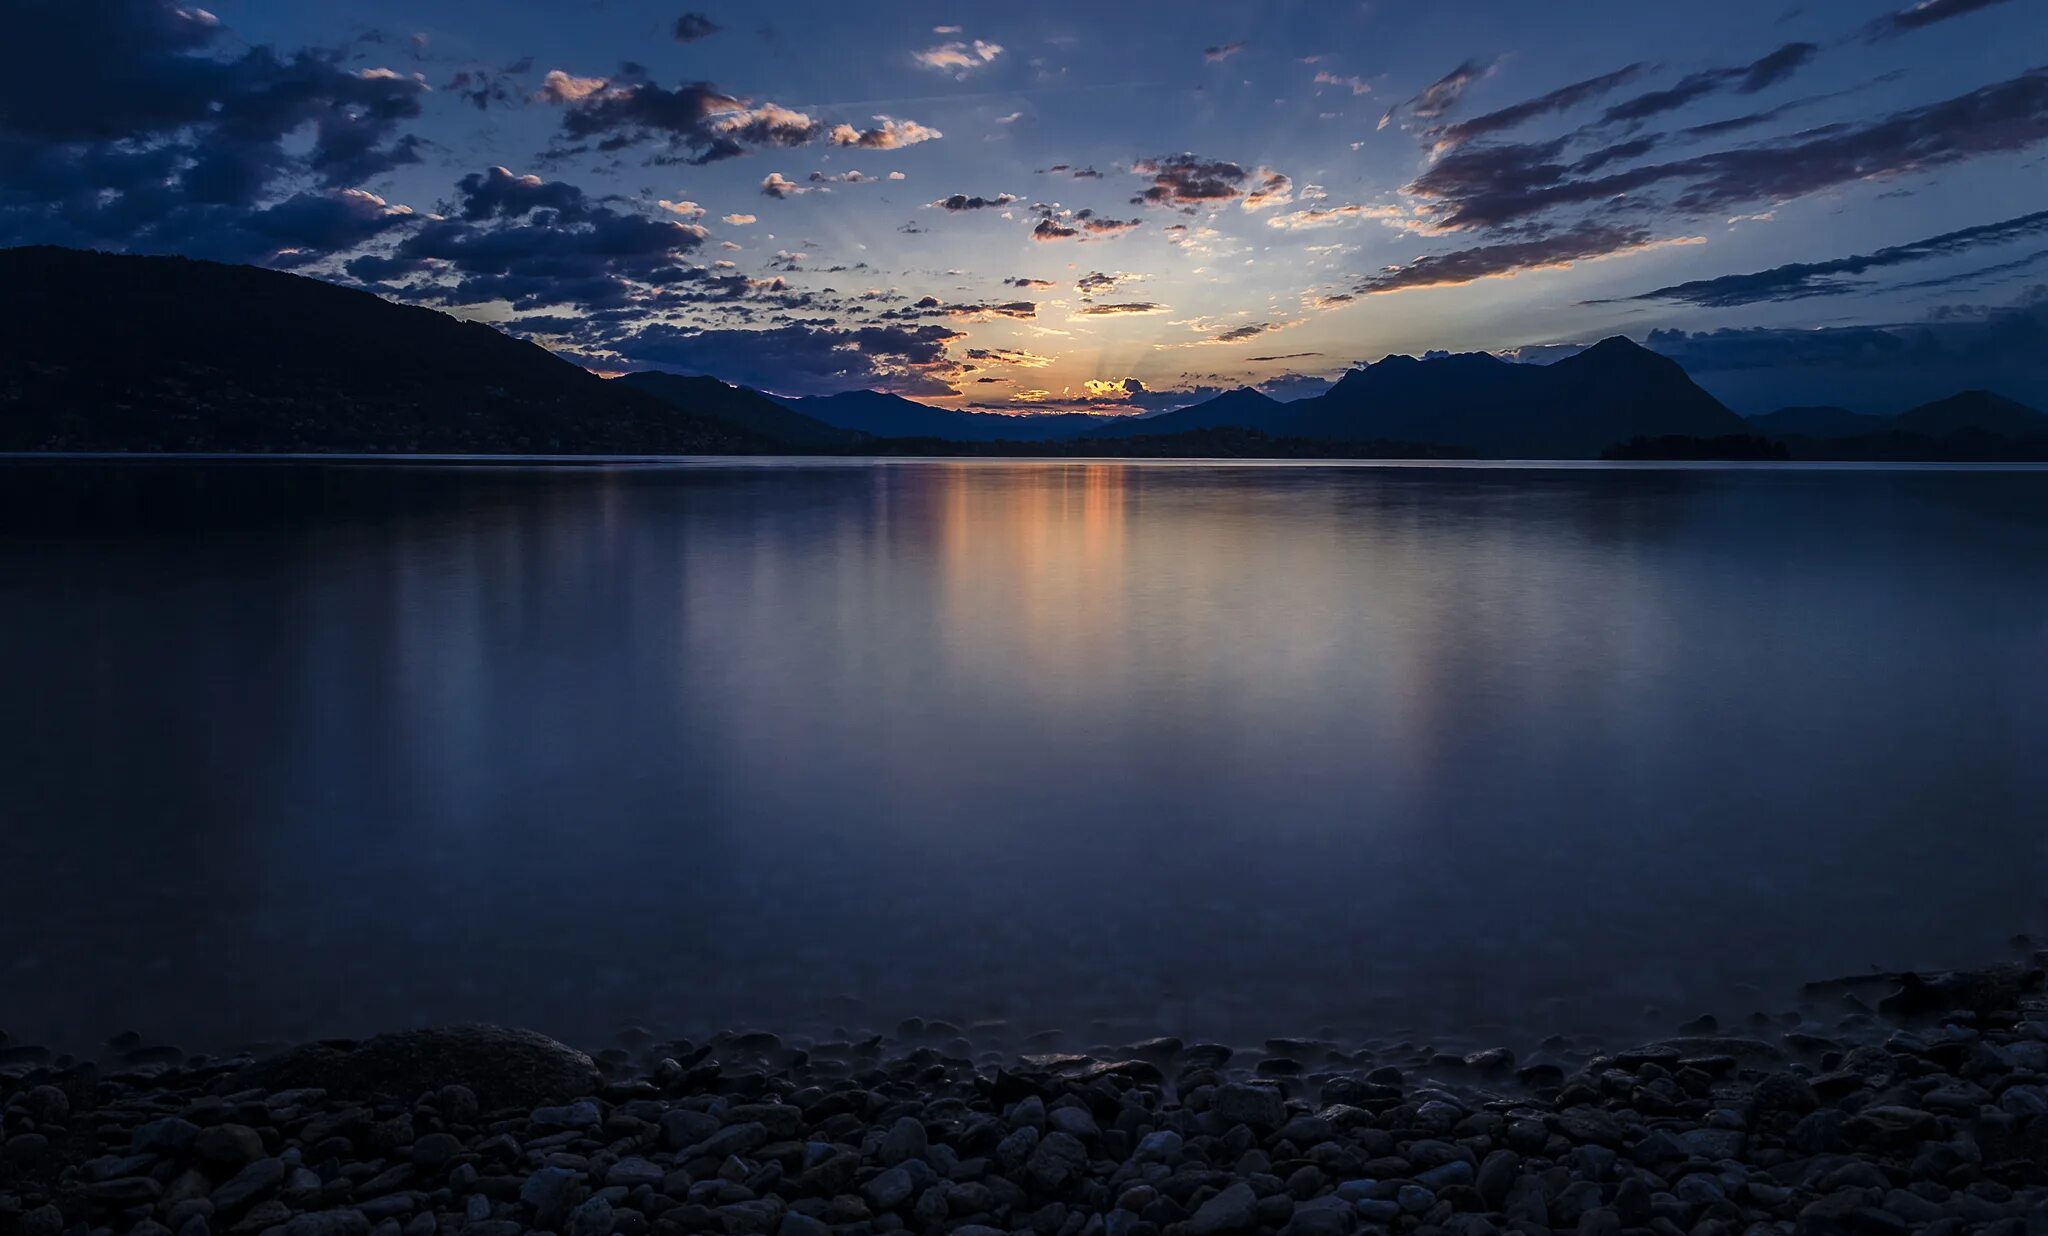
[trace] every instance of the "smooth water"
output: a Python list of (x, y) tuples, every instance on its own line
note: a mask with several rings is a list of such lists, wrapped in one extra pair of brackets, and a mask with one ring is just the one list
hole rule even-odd
[(192, 1048), (484, 1018), (601, 1044), (617, 1026), (884, 1029), (911, 1012), (1094, 1035), (1147, 1030), (1229, 1036), (1398, 1030), (1493, 1039), (1786, 1005), (1795, 981), (1868, 967), (1981, 962), (2048, 916), (2048, 474), (2040, 471), (1381, 467), (1028, 462), (522, 467), (12, 461), (0, 471), (0, 1029), (84, 1047), (127, 1027)]

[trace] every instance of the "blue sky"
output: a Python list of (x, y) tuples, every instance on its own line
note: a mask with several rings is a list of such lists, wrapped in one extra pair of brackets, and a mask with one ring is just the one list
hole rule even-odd
[(2039, 0), (1806, 3), (1123, 3), (1090, 7), (611, 0), (372, 0), (345, 5), (243, 0), (5, 0), (25, 68), (0, 85), (0, 243), (52, 242), (262, 262), (495, 322), (603, 371), (650, 367), (706, 373), (792, 395), (874, 386), (953, 406), (1143, 410), (1249, 382), (1292, 395), (1386, 353), (1489, 349), (1538, 358), (1618, 332), (1651, 340), (1742, 410), (1822, 399), (1882, 412), (1968, 384), (2048, 396), (2048, 378), (2014, 344), (2041, 339), (2048, 278), (2048, 12)]

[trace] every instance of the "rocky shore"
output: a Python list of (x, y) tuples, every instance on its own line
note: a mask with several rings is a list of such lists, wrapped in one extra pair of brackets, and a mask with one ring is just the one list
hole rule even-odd
[(98, 1063), (0, 1041), (0, 1236), (436, 1236), (955, 1233), (961, 1236), (1343, 1236), (1350, 1233), (1821, 1234), (1993, 1233), (2010, 1236), (2048, 1232), (2048, 1000), (2038, 951), (2030, 961), (1938, 975), (1869, 975), (1809, 984), (1797, 1010), (1727, 1028), (1703, 1017), (1670, 1039), (1626, 1048), (1555, 1037), (1521, 1060), (1504, 1048), (1457, 1056), (1414, 1043), (1273, 1040), (1251, 1049), (1164, 1039), (1066, 1049), (1048, 1040), (1024, 1055), (974, 1048), (975, 1028), (910, 1020), (888, 1034), (805, 1042), (739, 1031), (692, 1043), (629, 1031), (594, 1058), (529, 1032), (464, 1027), (309, 1045), (274, 1056), (195, 1057), (118, 1038)]

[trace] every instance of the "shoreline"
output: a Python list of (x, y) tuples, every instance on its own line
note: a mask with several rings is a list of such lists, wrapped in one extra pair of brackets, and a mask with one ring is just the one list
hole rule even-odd
[(0, 451), (0, 464), (75, 463), (385, 466), (393, 467), (485, 469), (651, 467), (867, 467), (896, 464), (1113, 464), (1196, 467), (1220, 466), (1366, 469), (1626, 472), (1630, 471), (1849, 472), (2048, 472), (2045, 460), (1776, 460), (1358, 457), (998, 454), (709, 454), (685, 455), (577, 454), (473, 454), (338, 452), (70, 452)]
[(1277, 1038), (1252, 1051), (1166, 1038), (1073, 1050), (977, 1050), (966, 1028), (911, 1018), (886, 1035), (818, 1041), (731, 1030), (694, 1043), (630, 1030), (591, 1056), (529, 1032), (462, 1027), (302, 1045), (273, 1056), (192, 1057), (118, 1037), (98, 1064), (0, 1040), (0, 1236), (137, 1231), (150, 1236), (522, 1236), (675, 1236), (703, 1232), (860, 1236), (898, 1231), (1053, 1236), (1317, 1236), (1363, 1232), (1993, 1233), (2028, 1236), (2048, 1212), (2048, 949), (2023, 961), (1964, 971), (1857, 975), (1806, 984), (1798, 1009), (1733, 1027), (1699, 1017), (1663, 1039), (1625, 1047), (1554, 1036), (1526, 1058), (1500, 1047), (1456, 1055), (1410, 1044), (1376, 1047)]

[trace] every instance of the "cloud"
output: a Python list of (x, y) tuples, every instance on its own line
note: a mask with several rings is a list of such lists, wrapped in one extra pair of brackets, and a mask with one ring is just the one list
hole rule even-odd
[(1316, 84), (1346, 87), (1355, 96), (1362, 96), (1372, 92), (1372, 86), (1362, 78), (1355, 76), (1340, 76), (1326, 70), (1317, 72), (1313, 80)]
[(1378, 219), (1401, 227), (1411, 221), (1411, 216), (1402, 207), (1387, 205), (1342, 204), (1337, 206), (1310, 208), (1268, 218), (1267, 226), (1280, 229), (1297, 230), (1330, 226), (1362, 219)]
[(2005, 0), (1920, 0), (1920, 2), (1874, 20), (1867, 28), (1867, 34), (1875, 40), (1909, 33), (1951, 19), (1991, 7)]
[(1423, 203), (1431, 222), (1446, 229), (1499, 227), (1519, 223), (1560, 208), (1610, 203), (1622, 197), (1649, 202), (1644, 190), (1668, 184), (1680, 186), (1668, 208), (1691, 215), (1721, 212), (1759, 201), (1784, 201), (1847, 184), (1935, 169), (1982, 155), (2025, 149), (2048, 138), (2048, 69), (2038, 69), (1937, 102), (1862, 123), (1831, 126), (1783, 138), (1599, 176), (1579, 176), (1558, 158), (1563, 142), (1469, 147), (1446, 156), (1406, 188)]
[(1639, 76), (1645, 67), (1640, 62), (1611, 72), (1576, 82), (1529, 100), (1432, 131), (1430, 135), (1441, 150), (1484, 136), (1514, 128), (1531, 119), (1568, 110), (1582, 103), (1609, 93)]
[(764, 178), (760, 184), (760, 192), (764, 195), (780, 200), (810, 192), (812, 188), (790, 181), (777, 171)]
[(1240, 197), (1250, 175), (1242, 166), (1228, 161), (1207, 159), (1190, 152), (1137, 160), (1132, 165), (1133, 173), (1151, 178), (1152, 184), (1131, 200), (1137, 204), (1181, 207), (1217, 205)]
[(941, 138), (943, 134), (938, 130), (910, 121), (899, 121), (886, 116), (875, 116), (880, 126), (863, 129), (844, 123), (833, 126), (827, 134), (832, 145), (872, 149), (895, 149)]
[(941, 71), (954, 72), (960, 77), (995, 61), (1005, 50), (1002, 45), (977, 39), (971, 42), (951, 41), (913, 53), (913, 60), (920, 66)]
[(1141, 280), (1145, 277), (1124, 272), (1111, 272), (1093, 271), (1075, 281), (1075, 291), (1084, 297), (1090, 297), (1111, 293), (1125, 283)]
[[(418, 76), (384, 68), (347, 69), (338, 53), (311, 49), (288, 52), (244, 42), (212, 15), (154, 0), (69, 0), (9, 7), (6, 30), (17, 53), (0, 79), (0, 243), (43, 242), (262, 261), (277, 252), (295, 265), (310, 259), (305, 246), (278, 246), (275, 233), (285, 217), (360, 210), (338, 193), (421, 159), (421, 142), (402, 128), (420, 116), (428, 86)], [(255, 213), (284, 207), (287, 194), (293, 207), (258, 224)]]
[(537, 210), (546, 210), (565, 218), (579, 217), (588, 205), (581, 189), (569, 183), (545, 181), (534, 175), (516, 175), (503, 166), (495, 166), (481, 173), (468, 174), (457, 183), (462, 197), (460, 217), (473, 221), (495, 218), (518, 218)]
[(1157, 314), (1167, 312), (1168, 306), (1149, 302), (1126, 302), (1091, 305), (1078, 311), (1082, 316), (1125, 316)]
[(2048, 405), (2048, 286), (2040, 286), (2011, 305), (1938, 312), (1915, 323), (1797, 329), (1752, 328), (1691, 332), (1672, 330), (1652, 331), (1644, 343), (1681, 363), (1706, 388), (1742, 411), (1762, 411), (1792, 403), (1827, 403), (1887, 414), (1967, 388), (1986, 388), (2037, 406)]
[(1658, 245), (1685, 241), (1654, 241), (1645, 228), (1587, 223), (1555, 233), (1485, 245), (1420, 258), (1402, 265), (1392, 266), (1360, 281), (1354, 290), (1357, 294), (1372, 295), (1422, 288), (1461, 285), (1484, 279), (1510, 277), (1527, 272), (1560, 269), (1585, 261), (1641, 251)]
[(721, 28), (702, 13), (694, 12), (685, 12), (676, 19), (673, 28), (673, 36), (676, 41), (687, 43), (700, 40), (718, 32)]
[[(595, 90), (553, 96), (545, 86), (542, 94), (565, 105), (563, 132), (575, 139), (598, 139), (598, 149), (609, 153), (647, 141), (688, 153), (687, 162), (702, 165), (741, 155), (751, 148), (800, 146), (815, 139), (825, 130), (823, 124), (806, 114), (770, 102), (752, 105), (724, 93), (708, 82), (691, 82), (671, 90), (644, 78), (636, 67), (630, 66)], [(595, 79), (568, 79), (584, 83)]]
[(1035, 289), (1047, 289), (1059, 286), (1056, 281), (1026, 277), (1010, 277), (1003, 281), (1008, 286)]
[(1206, 47), (1203, 53), (1205, 61), (1211, 63), (1220, 63), (1234, 56), (1245, 48), (1246, 43), (1240, 40)]
[(1744, 66), (1712, 69), (1690, 74), (1671, 87), (1642, 94), (1608, 109), (1602, 118), (1612, 123), (1633, 123), (1682, 107), (1696, 99), (1728, 89), (1741, 93), (1755, 93), (1785, 80), (1810, 61), (1820, 51), (1816, 44), (1797, 42), (1783, 45), (1774, 51)]
[(591, 200), (576, 187), (494, 169), (464, 177), (458, 184), (459, 207), (452, 215), (417, 221), (387, 254), (364, 254), (346, 263), (348, 274), (391, 295), (433, 303), (464, 305), (503, 301), (520, 310), (570, 304), (586, 311), (619, 309), (655, 294), (653, 289), (697, 285), (697, 296), (738, 296), (746, 287), (716, 284), (711, 273), (687, 264), (687, 256), (702, 246), (709, 234), (701, 225), (668, 217), (650, 217)]
[(1033, 241), (1050, 242), (1072, 239), (1083, 241), (1114, 235), (1137, 228), (1142, 224), (1138, 219), (1123, 220), (1099, 216), (1091, 209), (1071, 211), (1044, 204), (1032, 207), (1039, 218), (1031, 233)]
[(932, 207), (952, 212), (960, 212), (1003, 207), (1011, 205), (1018, 200), (1015, 195), (1003, 193), (991, 198), (957, 193), (930, 203)]
[(609, 80), (601, 77), (583, 77), (573, 76), (560, 69), (554, 69), (545, 74), (542, 85), (535, 95), (536, 100), (557, 103), (571, 103), (585, 99), (605, 89), (609, 84)]
[(974, 321), (984, 321), (999, 317), (1014, 319), (1028, 319), (1037, 317), (1037, 305), (1032, 301), (1013, 301), (1000, 303), (947, 306), (942, 310), (947, 316)]
[(1248, 341), (1280, 328), (1277, 324), (1269, 322), (1258, 322), (1244, 325), (1211, 336), (1202, 342), (1214, 344), (1234, 344)]
[(658, 322), (609, 342), (607, 353), (616, 360), (632, 367), (653, 367), (717, 376), (725, 380), (789, 395), (872, 388), (907, 394), (955, 394), (947, 379), (959, 369), (946, 353), (950, 342), (965, 337), (957, 330), (939, 324), (844, 327), (792, 324), (760, 329), (705, 329)]
[(1255, 211), (1288, 203), (1293, 198), (1293, 182), (1285, 175), (1261, 166), (1255, 174), (1256, 186), (1244, 196), (1240, 206), (1247, 211)]
[(1000, 348), (976, 348), (968, 351), (965, 356), (970, 360), (1023, 368), (1047, 368), (1054, 362), (1052, 358), (1026, 351)]
[(1870, 285), (1845, 278), (1885, 268), (1954, 255), (1981, 247), (2000, 245), (2048, 232), (2048, 211), (2041, 211), (1996, 222), (1957, 230), (1915, 242), (1879, 249), (1873, 252), (1816, 262), (1787, 264), (1757, 272), (1723, 276), (1664, 287), (1629, 298), (1637, 301), (1662, 300), (1715, 308), (1838, 295), (1868, 290)]
[(745, 213), (731, 213), (722, 217), (722, 221), (729, 225), (736, 226), (745, 226), (755, 224), (758, 220), (756, 215)]

